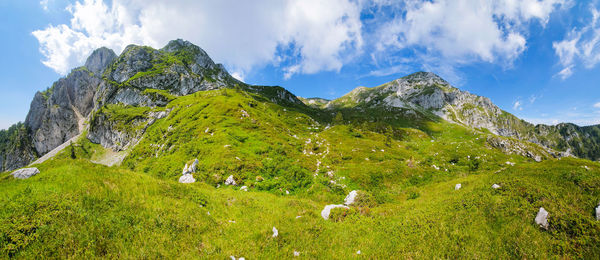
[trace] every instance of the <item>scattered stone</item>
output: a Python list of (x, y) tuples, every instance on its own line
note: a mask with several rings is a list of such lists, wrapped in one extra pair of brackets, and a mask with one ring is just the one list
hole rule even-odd
[(493, 189), (497, 189), (501, 187), (501, 186), (497, 184), (493, 184), (492, 187)]
[(334, 208), (344, 208), (348, 209), (348, 207), (344, 205), (340, 205), (333, 204), (329, 205), (326, 205), (323, 210), (322, 209), (321, 216), (324, 218), (322, 219), (328, 220), (330, 213), (330, 211)]
[(277, 231), (276, 227), (273, 227), (272, 229), (273, 233), (272, 237), (278, 237), (278, 229)]
[(296, 219), (298, 219), (302, 217), (303, 216), (296, 216)]
[(437, 170), (441, 169), (437, 166), (435, 165), (434, 165), (432, 165), (433, 168)]
[(226, 179), (224, 184), (227, 185), (232, 185), (234, 186), (238, 184), (236, 183), (234, 178), (233, 175), (231, 175)]
[(541, 227), (547, 230), (549, 225), (547, 220), (549, 213), (542, 207), (540, 207), (539, 211), (536, 216), (535, 219), (535, 223), (539, 225)]
[(508, 161), (506, 161), (506, 164), (512, 166), (516, 165), (515, 164), (515, 163)]
[(354, 203), (358, 194), (359, 193), (355, 190), (353, 190), (345, 197), (344, 201), (344, 205), (350, 205)]
[(294, 251), (293, 254), (296, 258), (297, 257), (300, 255), (300, 252), (296, 251)]
[(361, 254), (361, 250), (359, 250), (355, 253), (359, 255)]
[(209, 211), (207, 211), (207, 215), (211, 215)]
[(288, 190), (286, 190), (286, 195), (289, 195), (290, 194)]
[(196, 180), (193, 176), (192, 174), (186, 174), (182, 175), (179, 179), (179, 183), (194, 183)]
[(15, 171), (10, 174), (13, 175), (14, 178), (21, 179), (27, 179), (39, 173), (40, 173), (39, 169), (35, 168), (23, 168)]
[(600, 220), (600, 202), (597, 208), (596, 206), (596, 218), (599, 222)]
[(455, 190), (457, 190), (461, 189), (461, 184), (460, 183), (455, 185)]
[(247, 186), (243, 186), (239, 189), (243, 191), (248, 191), (248, 187)]
[(236, 223), (236, 221), (232, 220), (227, 221), (230, 223)]

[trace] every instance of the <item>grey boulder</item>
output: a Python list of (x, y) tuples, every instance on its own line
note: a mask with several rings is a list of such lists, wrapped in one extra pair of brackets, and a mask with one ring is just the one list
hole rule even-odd
[(26, 179), (31, 177), (41, 172), (36, 168), (23, 168), (18, 170), (17, 170), (10, 174), (15, 178), (20, 179)]

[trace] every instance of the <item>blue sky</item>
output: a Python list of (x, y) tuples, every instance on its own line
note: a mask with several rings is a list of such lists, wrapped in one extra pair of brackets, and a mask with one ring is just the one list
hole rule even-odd
[(24, 120), (35, 92), (45, 89), (73, 68), (82, 65), (93, 49), (104, 46), (114, 49), (118, 53), (131, 42), (161, 48), (171, 39), (182, 38), (201, 46), (217, 63), (223, 63), (232, 74), (250, 84), (281, 85), (301, 97), (337, 98), (358, 86), (376, 86), (416, 71), (433, 71), (457, 87), (489, 98), (501, 108), (533, 123), (573, 122), (581, 125), (600, 124), (600, 3), (596, 1), (546, 0), (441, 0), (430, 1), (346, 0), (223, 1), (97, 0), (36, 0), (20, 1), (0, 0), (0, 32), (3, 36), (0, 46), (0, 129)]

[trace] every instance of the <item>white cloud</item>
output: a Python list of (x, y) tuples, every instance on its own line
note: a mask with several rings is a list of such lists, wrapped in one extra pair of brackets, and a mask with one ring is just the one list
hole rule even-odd
[(600, 102), (598, 102), (594, 104), (593, 107), (596, 108), (600, 108)]
[(320, 1), (316, 0), (254, 1), (203, 1), (185, 0), (168, 2), (157, 0), (113, 0), (111, 5), (99, 0), (82, 0), (66, 8), (73, 17), (68, 25), (51, 25), (44, 29), (32, 32), (40, 43), (40, 50), (46, 58), (43, 63), (63, 75), (71, 68), (82, 64), (93, 49), (104, 46), (114, 49), (118, 53), (131, 43), (162, 47), (170, 40), (178, 38), (189, 40), (206, 50), (216, 62), (224, 63), (231, 71), (238, 71), (238, 77), (256, 67), (271, 63), (283, 67), (288, 78), (297, 73), (314, 73), (325, 70), (337, 71), (352, 58), (351, 54), (360, 52), (362, 41), (359, 3), (349, 0)]
[(48, 11), (49, 0), (41, 0), (40, 3), (40, 5), (44, 11)]
[(518, 100), (514, 102), (513, 106), (513, 110), (522, 110), (523, 108), (522, 109), (522, 104), (520, 100)]
[(565, 37), (562, 41), (557, 42), (553, 42), (553, 47), (563, 69), (557, 73), (563, 80), (571, 76), (576, 63), (581, 62), (586, 68), (590, 69), (596, 66), (600, 61), (600, 11), (590, 4), (591, 21), (586, 25), (581, 28), (573, 28)]
[(435, 0), (433, 1), (408, 1), (399, 4), (405, 11), (404, 15), (399, 15), (394, 20), (387, 22), (378, 30), (376, 49), (388, 56), (390, 48), (400, 50), (413, 50), (421, 63), (427, 60), (440, 60), (448, 65), (452, 66), (481, 61), (500, 64), (504, 66), (510, 67), (513, 61), (521, 55), (527, 46), (528, 23), (538, 22), (545, 27), (551, 13), (559, 7), (566, 4), (567, 0)]

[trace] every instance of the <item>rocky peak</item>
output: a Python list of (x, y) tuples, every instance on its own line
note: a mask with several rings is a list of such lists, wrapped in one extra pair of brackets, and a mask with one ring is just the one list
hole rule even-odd
[(401, 78), (399, 80), (407, 81), (407, 82), (415, 84), (427, 84), (431, 85), (433, 84), (448, 85), (450, 84), (439, 76), (432, 72), (427, 72), (419, 71), (421, 72), (416, 72)]
[(113, 50), (109, 49), (105, 47), (101, 47), (101, 48), (94, 50), (90, 56), (86, 59), (85, 67), (90, 71), (97, 75), (101, 75), (108, 66), (113, 63), (113, 62), (117, 57)]
[(160, 50), (172, 54), (181, 58), (183, 62), (189, 66), (193, 73), (201, 74), (202, 70), (211, 69), (215, 69), (224, 70), (224, 68), (220, 65), (215, 64), (209, 56), (204, 50), (188, 41), (179, 39), (171, 41), (164, 47)]

